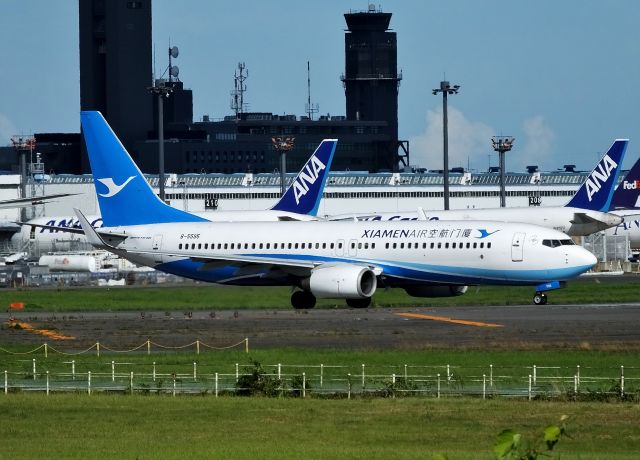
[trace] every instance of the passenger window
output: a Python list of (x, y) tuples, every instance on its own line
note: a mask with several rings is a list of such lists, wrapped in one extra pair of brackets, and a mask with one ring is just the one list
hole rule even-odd
[(362, 249), (362, 243), (358, 243), (358, 249)]
[(229, 248), (234, 249), (234, 243), (231, 243), (231, 247)]
[(439, 249), (443, 248), (442, 247), (442, 243), (440, 242), (438, 242), (437, 247)]
[(320, 245), (319, 243), (315, 243), (315, 249), (319, 249)]
[(335, 243), (330, 243), (330, 249), (332, 249), (332, 251), (335, 247)]
[(305, 249), (306, 243), (302, 243), (301, 245), (301, 249)]
[(396, 249), (397, 247), (397, 243), (394, 242), (393, 245), (393, 249)]
[(200, 250), (202, 245), (200, 242), (198, 245), (198, 249)]
[(473, 245), (473, 249), (476, 249), (477, 247), (477, 242), (474, 242)]
[(355, 243), (353, 242), (351, 242), (351, 248), (354, 249), (355, 249)]
[(488, 242), (487, 244), (487, 248), (490, 249), (491, 247), (491, 242)]
[(402, 243), (404, 242), (400, 243), (400, 248), (403, 249), (404, 249), (404, 243)]
[(449, 243), (447, 243), (449, 242), (445, 243), (445, 249), (448, 249), (449, 247)]
[(389, 243), (387, 243), (389, 242), (385, 243), (385, 249), (389, 249)]
[(195, 248), (195, 243), (192, 243), (191, 248), (193, 251)]
[(484, 242), (482, 242), (481, 241), (480, 246), (481, 249), (484, 248)]
[(205, 243), (204, 245), (204, 249), (208, 249), (208, 243)]
[(435, 244), (432, 242), (430, 245), (430, 249), (434, 249)]
[(375, 249), (375, 243), (372, 243), (371, 246), (372, 249)]
[(452, 248), (455, 249), (456, 248), (456, 244), (454, 241), (452, 244)]
[(468, 241), (466, 244), (466, 248), (469, 249), (470, 248), (470, 244)]
[(224, 248), (225, 250), (228, 249), (228, 243), (224, 243)]
[(425, 243), (427, 242), (423, 243), (423, 249), (426, 249), (427, 247), (427, 243)]
[(298, 249), (299, 245), (299, 243), (295, 243), (294, 248), (297, 249)]
[(182, 249), (182, 243), (180, 243), (178, 249)]
[(288, 249), (291, 249), (292, 247), (292, 243), (289, 242), (288, 245)]
[(327, 246), (326, 242), (324, 243), (322, 243), (322, 249), (326, 249), (326, 244)]
[(259, 245), (259, 249), (263, 249), (263, 243), (260, 243)]

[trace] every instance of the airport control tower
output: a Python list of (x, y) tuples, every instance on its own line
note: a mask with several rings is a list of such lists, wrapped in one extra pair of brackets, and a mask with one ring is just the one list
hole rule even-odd
[(388, 125), (386, 133), (394, 140), (387, 148), (392, 151), (398, 151), (398, 90), (402, 75), (397, 72), (397, 48), (396, 33), (388, 30), (392, 14), (380, 12), (374, 5), (370, 5), (367, 11), (344, 14), (348, 29), (345, 34), (345, 73), (342, 77), (346, 96), (346, 119), (368, 121), (373, 120), (386, 121)]

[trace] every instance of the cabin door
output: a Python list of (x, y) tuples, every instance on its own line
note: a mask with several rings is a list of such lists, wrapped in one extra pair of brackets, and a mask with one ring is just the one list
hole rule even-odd
[[(162, 246), (162, 234), (156, 234), (158, 235), (154, 235), (152, 242), (152, 250), (155, 251), (160, 251)], [(154, 261), (157, 263), (162, 263), (162, 255), (160, 254), (154, 254)]]
[(521, 262), (523, 259), (523, 247), (524, 243), (525, 235), (524, 233), (515, 233), (513, 237), (512, 244), (512, 261), (517, 262)]

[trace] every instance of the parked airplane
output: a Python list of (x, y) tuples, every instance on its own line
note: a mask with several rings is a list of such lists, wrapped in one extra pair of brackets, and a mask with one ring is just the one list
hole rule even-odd
[(624, 217), (625, 221), (615, 227), (608, 229), (605, 233), (609, 236), (628, 236), (631, 249), (637, 252), (640, 250), (640, 159), (638, 159), (618, 186), (612, 197), (610, 208), (610, 212)]
[(608, 213), (612, 195), (621, 169), (620, 167), (628, 145), (628, 140), (619, 139), (614, 142), (610, 149), (606, 152), (580, 188), (568, 203), (563, 207), (530, 207), (471, 209), (436, 211), (426, 211), (422, 210), (402, 212), (389, 212), (366, 214), (354, 214), (335, 216), (328, 218), (334, 220), (351, 219), (355, 218), (366, 221), (383, 220), (491, 220), (495, 221), (529, 223), (559, 230), (573, 236), (588, 235), (621, 224), (624, 220), (621, 216)]
[(294, 308), (312, 308), (317, 298), (344, 298), (350, 306), (367, 307), (378, 285), (404, 288), (410, 295), (431, 296), (435, 294), (458, 295), (464, 292), (467, 284), (536, 285), (535, 303), (546, 303), (545, 291), (561, 287), (562, 282), (575, 277), (591, 268), (596, 262), (596, 258), (561, 232), (532, 225), (479, 221), (325, 222), (234, 222), (212, 223), (199, 216), (170, 207), (158, 199), (129, 155), (99, 112), (81, 112), (81, 120), (104, 225), (101, 229), (94, 229), (80, 211), (75, 210), (82, 228), (91, 244), (119, 255), (139, 264), (147, 265), (162, 271), (211, 282), (241, 285), (284, 285), (298, 288), (291, 298)]
[[(234, 221), (250, 221), (315, 220), (324, 188), (334, 156), (337, 140), (324, 140), (319, 145), (278, 202), (270, 210), (234, 211), (208, 211), (210, 212), (193, 213), (211, 222)], [(41, 252), (71, 250), (81, 244), (86, 244), (87, 240), (81, 230), (78, 219), (74, 216), (50, 216), (30, 220), (23, 225), (20, 231), (12, 236), (11, 241), (14, 247), (21, 248), (28, 242), (34, 243)], [(91, 215), (86, 218), (95, 229), (103, 225), (102, 217), (98, 215)], [(118, 192), (125, 184), (117, 187), (107, 180), (103, 180), (102, 184), (109, 189), (107, 195)], [(68, 228), (76, 228), (79, 232), (73, 233), (62, 230)]]

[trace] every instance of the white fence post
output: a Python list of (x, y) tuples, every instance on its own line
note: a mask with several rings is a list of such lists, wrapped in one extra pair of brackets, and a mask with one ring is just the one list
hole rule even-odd
[(531, 400), (532, 398), (532, 376), (533, 375), (529, 374), (528, 395), (528, 400)]
[(408, 380), (408, 369), (407, 369), (408, 367), (406, 363), (404, 366), (404, 378), (406, 383)]
[(199, 338), (196, 342), (196, 350), (198, 356), (200, 353), (200, 343)]
[(98, 342), (96, 343), (96, 347), (97, 357), (101, 356), (100, 355), (100, 343)]
[(32, 365), (33, 373), (33, 380), (36, 380), (36, 360), (34, 357), (32, 361), (33, 363), (33, 367)]
[(620, 396), (623, 397), (624, 397), (624, 367), (622, 364), (621, 368), (620, 387)]
[(195, 361), (193, 364), (193, 377), (195, 383), (197, 380), (197, 364)]
[(351, 373), (348, 373), (348, 399), (351, 399)]
[(577, 370), (576, 372), (578, 385), (580, 385), (580, 365), (577, 365)]
[(490, 382), (490, 388), (492, 388), (492, 390), (494, 385), (493, 382), (493, 364), (490, 364), (490, 379), (489, 384)]
[(281, 380), (281, 363), (278, 363), (277, 368), (278, 381), (279, 380)]
[(176, 376), (174, 372), (173, 377), (173, 391), (172, 396), (175, 397), (176, 393)]
[(322, 363), (320, 365), (320, 387), (323, 387), (323, 369), (324, 367)]
[(48, 356), (48, 346), (46, 342), (45, 341), (44, 348), (44, 353), (46, 359)]
[(46, 372), (46, 394), (48, 397), (50, 390), (49, 373), (48, 369)]
[(302, 384), (302, 397), (305, 398), (306, 396), (306, 374), (304, 371), (302, 374), (303, 379)]
[(147, 341), (147, 355), (150, 355), (151, 349), (151, 343), (149, 339)]
[(90, 396), (91, 392), (91, 371), (88, 371), (87, 376), (88, 393)]
[(537, 384), (537, 366), (535, 365), (533, 365), (533, 383), (534, 385)]
[(112, 382), (116, 381), (115, 380), (115, 363), (112, 359), (111, 365), (112, 375)]
[(440, 375), (438, 372), (437, 377), (437, 397), (439, 400), (440, 396), (441, 383), (440, 380)]
[(75, 360), (72, 360), (71, 363), (72, 376), (72, 380), (75, 380)]
[(156, 380), (156, 362), (153, 362), (152, 376), (154, 383)]
[(239, 377), (239, 365), (240, 364), (236, 363), (235, 368), (236, 379), (236, 383), (238, 383)]
[(132, 396), (134, 388), (133, 381), (134, 377), (134, 373), (132, 370), (130, 373), (130, 393)]
[(218, 381), (219, 377), (217, 371), (215, 374), (215, 396), (217, 399), (218, 395)]
[(446, 367), (447, 371), (447, 384), (448, 386), (451, 379), (450, 369), (450, 365), (448, 363)]
[(7, 394), (8, 394), (8, 372), (6, 369), (4, 372), (4, 393)]
[(578, 390), (578, 375), (574, 375), (574, 393), (577, 394)]
[(395, 398), (395, 391), (396, 379), (396, 375), (394, 372), (392, 375), (392, 397)]
[(362, 388), (364, 391), (365, 385), (365, 365), (363, 362), (362, 367), (362, 375), (361, 382)]
[(483, 399), (486, 399), (486, 374), (483, 374)]

